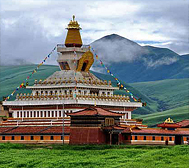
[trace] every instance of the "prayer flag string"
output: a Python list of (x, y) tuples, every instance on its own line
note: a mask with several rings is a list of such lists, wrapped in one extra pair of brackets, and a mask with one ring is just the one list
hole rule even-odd
[[(137, 96), (135, 96), (122, 84), (118, 78), (114, 76), (114, 75), (105, 65), (96, 53), (94, 49), (91, 47), (91, 49), (95, 56), (96, 60), (98, 60), (99, 61), (101, 66), (105, 68), (107, 73), (109, 73), (115, 80), (120, 88), (125, 90), (135, 102), (141, 102), (141, 99), (136, 97)], [(146, 106), (146, 103), (143, 103), (144, 106)]]
[(11, 94), (6, 97), (4, 101), (8, 101), (6, 100), (10, 99), (11, 95), (12, 97), (16, 91), (20, 89), (18, 88), (22, 88), (26, 86), (24, 84), (26, 83), (27, 85), (27, 80), (35, 73), (36, 73), (40, 66), (44, 64), (46, 61), (52, 54), (56, 49), (56, 45), (51, 52), (46, 56), (40, 64), (38, 64), (36, 68), (32, 71), (30, 75), (28, 75), (24, 81), (17, 87), (16, 88)]

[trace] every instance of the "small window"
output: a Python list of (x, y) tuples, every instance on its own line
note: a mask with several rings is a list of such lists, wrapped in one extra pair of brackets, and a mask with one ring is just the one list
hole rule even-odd
[(52, 116), (50, 117), (54, 117), (54, 111), (52, 111)]
[(45, 91), (46, 96), (48, 93), (48, 91)]
[(153, 135), (152, 140), (155, 140), (155, 136), (154, 137)]
[(109, 126), (114, 125), (114, 118), (105, 118), (105, 126)]
[(107, 92), (107, 95), (110, 95), (110, 92)]
[(46, 117), (50, 117), (50, 111), (48, 111), (48, 116)]
[(15, 140), (15, 138), (16, 137), (12, 136), (12, 140)]
[(51, 136), (51, 140), (54, 140), (54, 136)]
[(189, 141), (189, 137), (187, 137), (187, 141)]
[(17, 118), (19, 118), (19, 112), (17, 112)]
[(146, 136), (145, 137), (144, 135), (143, 140), (146, 140)]
[(41, 115), (41, 117), (43, 117), (43, 113), (44, 112), (40, 111)]
[(41, 94), (43, 94), (43, 91), (41, 91)]
[(172, 141), (172, 137), (169, 137), (169, 141)]
[(88, 94), (87, 93), (87, 91), (84, 91), (84, 95)]
[(161, 140), (162, 141), (164, 141), (164, 137), (162, 135)]
[(137, 140), (137, 136), (135, 136), (135, 140)]
[(2, 140), (5, 140), (5, 136), (2, 136)]
[(43, 140), (43, 136), (42, 137), (41, 135), (40, 140)]
[(21, 140), (24, 140), (24, 136), (21, 136)]
[(34, 137), (32, 136), (29, 138), (32, 140), (34, 140)]

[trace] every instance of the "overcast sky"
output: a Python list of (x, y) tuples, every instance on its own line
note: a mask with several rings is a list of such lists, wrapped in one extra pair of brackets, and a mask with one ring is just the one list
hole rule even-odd
[[(161, 47), (167, 47), (180, 54), (189, 53), (189, 48), (188, 44), (189, 36), (189, 7), (188, 0), (116, 0), (112, 1), (106, 0), (97, 1), (93, 0), (80, 0), (78, 1), (66, 0), (1, 0), (1, 62), (3, 63), (25, 62), (39, 63), (57, 43), (64, 43), (67, 30), (65, 28), (71, 19), (73, 14), (76, 16), (76, 19), (82, 27), (81, 35), (83, 40), (83, 43), (88, 44), (106, 35), (113, 34), (117, 34), (139, 43), (141, 45), (149, 45)], [(54, 60), (49, 60), (50, 64)]]

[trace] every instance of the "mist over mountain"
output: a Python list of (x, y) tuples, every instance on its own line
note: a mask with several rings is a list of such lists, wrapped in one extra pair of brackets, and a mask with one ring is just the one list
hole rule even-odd
[[(130, 40), (115, 34), (111, 34), (95, 41), (91, 44), (95, 51), (99, 57), (110, 70), (115, 75), (122, 80), (128, 83), (134, 82), (151, 81), (167, 79), (171, 79), (188, 78), (189, 70), (189, 62), (187, 61), (189, 57), (187, 55), (181, 56), (173, 51), (169, 49), (165, 48), (161, 48), (149, 46), (142, 46)], [(93, 70), (97, 70), (105, 73), (104, 69), (100, 65), (97, 60), (93, 66)]]

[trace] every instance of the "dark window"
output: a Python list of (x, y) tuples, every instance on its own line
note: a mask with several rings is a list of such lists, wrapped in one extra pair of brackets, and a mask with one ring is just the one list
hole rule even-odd
[(143, 139), (146, 140), (146, 136), (145, 135)]
[(137, 136), (135, 136), (135, 140), (137, 140)]
[(24, 136), (21, 136), (21, 140), (24, 140)]
[(13, 141), (15, 139), (13, 135), (12, 138)]
[(30, 140), (34, 140), (34, 137), (33, 136), (29, 137), (32, 139)]
[(161, 140), (162, 141), (164, 141), (164, 137), (162, 135)]
[(5, 140), (5, 136), (2, 136), (2, 140)]
[(172, 141), (172, 137), (169, 137), (169, 141)]
[(43, 140), (43, 136), (42, 137), (41, 135), (40, 140)]
[(152, 140), (155, 140), (155, 136), (154, 137), (153, 135)]
[(61, 136), (61, 140), (63, 140), (63, 136)]
[(54, 140), (54, 136), (51, 136), (51, 140)]
[(189, 137), (187, 137), (187, 141), (189, 141)]

